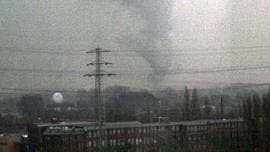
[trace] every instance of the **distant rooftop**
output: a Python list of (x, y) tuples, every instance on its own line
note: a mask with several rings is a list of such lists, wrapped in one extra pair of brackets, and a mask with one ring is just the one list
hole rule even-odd
[(62, 135), (80, 135), (85, 133), (85, 129), (84, 128), (74, 127), (65, 127), (53, 126), (55, 127), (50, 127), (45, 130), (43, 134), (46, 135), (59, 135), (57, 134)]
[[(48, 135), (53, 134), (77, 134), (81, 134), (88, 130), (91, 130), (98, 129), (98, 125), (97, 122), (62, 122), (58, 123), (47, 123), (33, 124), (39, 127), (45, 127), (47, 128), (44, 133)], [(181, 125), (186, 126), (195, 125), (199, 125), (215, 123), (235, 122), (242, 121), (242, 119), (220, 119), (216, 120), (206, 120), (186, 121), (179, 122), (159, 123), (142, 123), (137, 121), (119, 122), (104, 123), (102, 127), (103, 128), (123, 128), (144, 127), (162, 126)]]
[[(88, 130), (93, 130), (98, 129), (98, 126), (96, 122), (61, 122), (59, 123), (48, 123), (34, 124), (38, 127), (47, 127), (45, 131), (44, 130), (44, 135), (76, 135), (83, 134)], [(181, 125), (185, 126), (200, 125), (215, 123), (237, 122), (244, 120), (240, 119), (219, 119), (217, 120), (206, 120), (186, 121), (179, 122), (159, 123), (141, 123), (137, 121), (121, 122), (104, 123), (102, 127), (106, 129), (111, 128), (126, 128), (143, 127), (164, 126)]]
[(34, 123), (33, 125), (37, 126), (38, 127), (43, 127), (58, 126), (93, 126), (98, 124), (95, 122), (77, 121), (79, 122), (66, 122), (50, 123)]

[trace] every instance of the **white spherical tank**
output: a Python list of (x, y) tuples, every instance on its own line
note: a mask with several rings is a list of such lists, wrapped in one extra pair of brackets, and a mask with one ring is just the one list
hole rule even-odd
[(62, 93), (58, 92), (55, 92), (52, 97), (52, 98), (55, 103), (59, 103), (63, 102), (63, 97)]

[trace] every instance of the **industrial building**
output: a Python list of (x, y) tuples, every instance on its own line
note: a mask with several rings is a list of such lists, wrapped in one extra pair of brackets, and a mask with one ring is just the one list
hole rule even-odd
[[(141, 152), (148, 151), (175, 151), (179, 150), (190, 151), (201, 151), (205, 149), (213, 148), (214, 149), (216, 145), (212, 145), (210, 139), (211, 132), (213, 132), (215, 136), (219, 136), (218, 139), (223, 138), (228, 140), (218, 147), (226, 146), (232, 149), (237, 149), (241, 152), (242, 139), (247, 136), (245, 128), (245, 123), (241, 120), (220, 120), (214, 121), (200, 120), (202, 121), (180, 122), (158, 123), (151, 123), (145, 124), (138, 122), (127, 122), (105, 123), (102, 126), (102, 132), (100, 132), (97, 123), (93, 122), (81, 122), (44, 124), (33, 124), (29, 129), (29, 144), (30, 152), (36, 152), (40, 151), (51, 152), (80, 152), (85, 151), (89, 152), (102, 151), (110, 151), (114, 152), (123, 151)], [(101, 143), (99, 143), (99, 138), (102, 138)]]

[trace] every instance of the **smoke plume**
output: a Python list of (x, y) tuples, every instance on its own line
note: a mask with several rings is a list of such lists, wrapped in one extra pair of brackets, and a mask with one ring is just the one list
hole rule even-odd
[(151, 83), (153, 88), (159, 87), (160, 83), (164, 79), (164, 75), (168, 72), (171, 64), (171, 56), (169, 50), (165, 50), (170, 48), (169, 32), (171, 27), (170, 18), (172, 7), (172, 2), (164, 0), (157, 1), (157, 0), (128, 0), (123, 4), (136, 13), (136, 15), (144, 21), (144, 25), (142, 30), (140, 34), (135, 37), (131, 39), (129, 46), (134, 46), (139, 49), (138, 52), (149, 64), (152, 70), (149, 76), (149, 80)]

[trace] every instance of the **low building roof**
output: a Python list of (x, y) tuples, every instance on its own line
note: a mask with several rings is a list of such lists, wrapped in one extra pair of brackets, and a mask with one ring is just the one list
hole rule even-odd
[[(213, 124), (219, 123), (234, 122), (244, 121), (241, 119), (221, 119), (217, 120), (205, 120), (185, 121), (179, 122), (159, 123), (141, 123), (137, 121), (121, 122), (114, 122), (101, 124), (103, 129), (124, 128), (130, 128), (149, 127), (153, 127), (158, 126), (156, 127), (169, 126), (181, 125), (183, 126), (202, 125), (214, 123)], [(97, 130), (99, 127), (97, 122), (62, 122), (60, 123), (55, 123), (37, 124), (36, 123), (37, 127), (46, 127), (46, 130), (44, 131), (44, 135), (55, 135), (59, 134), (64, 135), (68, 135), (73, 134), (71, 135), (79, 134), (83, 134), (87, 131), (92, 130)]]

